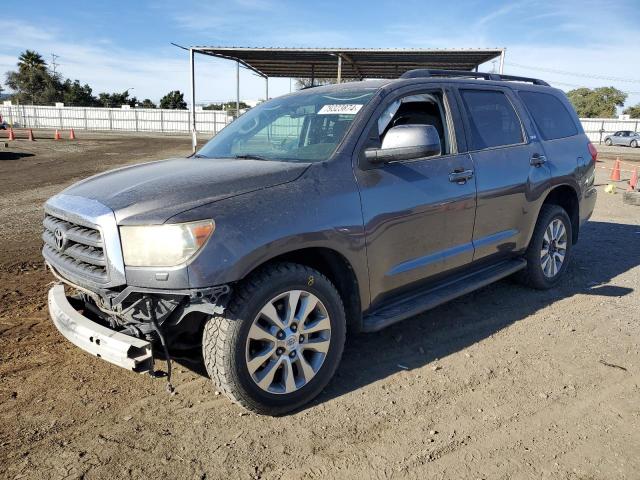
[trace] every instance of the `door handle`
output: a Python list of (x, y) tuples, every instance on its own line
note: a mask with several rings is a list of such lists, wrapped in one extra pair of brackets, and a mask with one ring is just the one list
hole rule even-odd
[(536, 153), (534, 154), (533, 154), (530, 160), (530, 165), (537, 167), (539, 167), (546, 163), (546, 157), (537, 153)]
[(464, 184), (473, 177), (473, 170), (455, 170), (449, 174), (449, 181), (460, 184)]

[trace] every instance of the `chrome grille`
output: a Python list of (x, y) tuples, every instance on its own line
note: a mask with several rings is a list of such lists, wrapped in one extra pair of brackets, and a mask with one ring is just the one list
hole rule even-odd
[(80, 225), (57, 217), (47, 213), (43, 221), (44, 229), (42, 236), (44, 242), (43, 255), (50, 264), (63, 275), (70, 276), (71, 280), (78, 278), (99, 284), (106, 284), (109, 279), (103, 239), (99, 230), (85, 225)]

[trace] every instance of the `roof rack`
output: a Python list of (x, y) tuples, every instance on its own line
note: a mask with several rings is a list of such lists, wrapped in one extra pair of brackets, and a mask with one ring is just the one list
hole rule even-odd
[(535, 85), (550, 86), (548, 83), (542, 80), (533, 78), (500, 74), (470, 71), (452, 70), (417, 69), (416, 69), (405, 72), (405, 73), (400, 76), (400, 79), (434, 77), (448, 77), (471, 78), (482, 78), (486, 80), (503, 81), (516, 81), (532, 83)]

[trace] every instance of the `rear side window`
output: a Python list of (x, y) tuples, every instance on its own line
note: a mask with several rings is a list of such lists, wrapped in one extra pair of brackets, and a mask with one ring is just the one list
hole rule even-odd
[(471, 149), (475, 150), (523, 143), (522, 128), (518, 117), (512, 105), (503, 92), (482, 90), (461, 90), (461, 95), (469, 118), (471, 142)]
[(560, 100), (554, 96), (546, 93), (530, 92), (521, 91), (519, 94), (525, 104), (538, 128), (543, 139), (550, 140), (568, 137), (579, 133), (572, 117), (566, 108)]

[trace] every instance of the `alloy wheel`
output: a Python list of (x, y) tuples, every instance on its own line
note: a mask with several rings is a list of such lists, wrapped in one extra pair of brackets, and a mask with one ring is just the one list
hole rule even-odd
[(545, 231), (540, 257), (541, 266), (544, 274), (547, 278), (553, 278), (559, 273), (565, 260), (567, 248), (567, 231), (565, 225), (560, 219), (556, 218), (550, 223)]
[(299, 290), (291, 290), (277, 295), (264, 305), (251, 324), (246, 343), (246, 366), (252, 379), (258, 387), (267, 392), (275, 394), (288, 394), (296, 391), (308, 384), (315, 376), (322, 366), (329, 350), (331, 335), (331, 322), (326, 308), (320, 299), (310, 292)]

